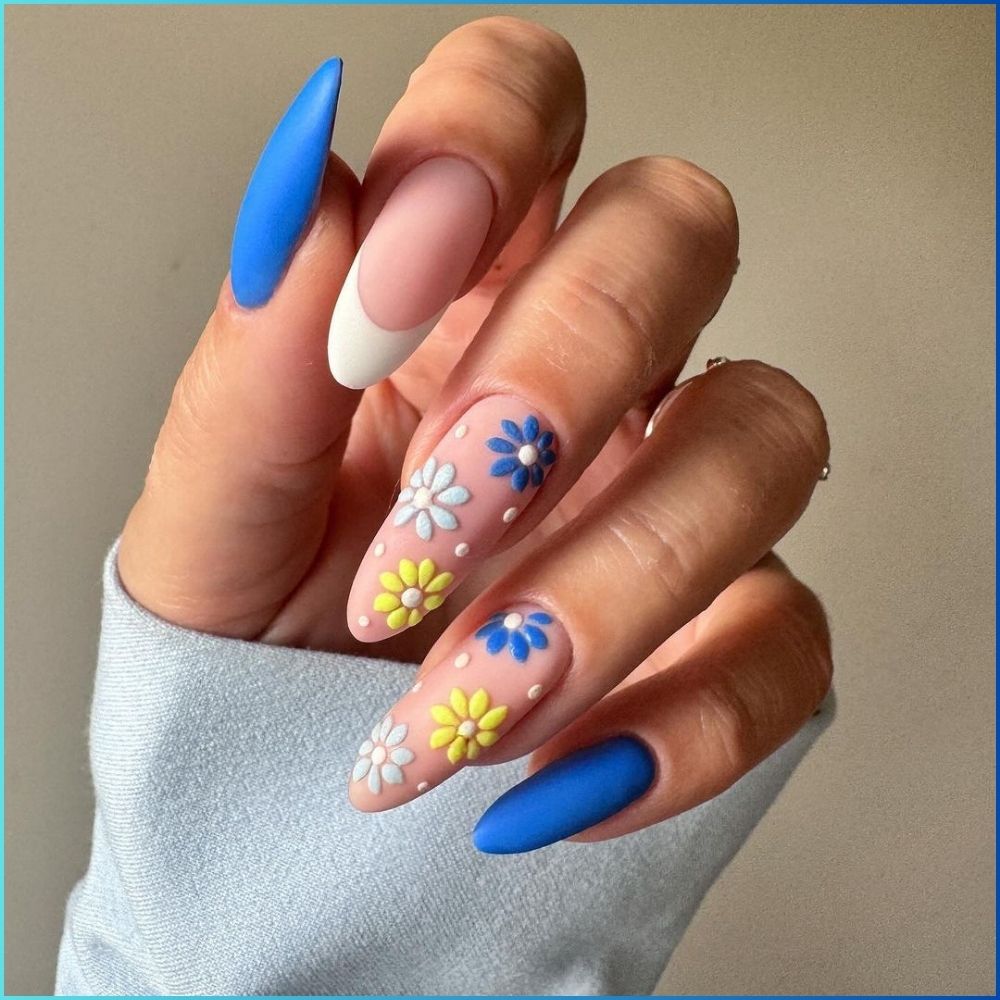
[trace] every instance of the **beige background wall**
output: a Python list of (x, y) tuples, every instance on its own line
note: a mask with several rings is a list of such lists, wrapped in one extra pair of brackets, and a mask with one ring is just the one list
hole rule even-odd
[[(571, 194), (617, 159), (664, 151), (695, 159), (727, 181), (741, 210), (744, 262), (728, 302), (698, 348), (695, 365), (716, 353), (765, 358), (796, 373), (824, 402), (832, 430), (834, 474), (782, 551), (827, 600), (835, 632), (839, 717), (707, 900), (661, 985), (669, 992), (985, 992), (993, 989), (992, 747), (993, 147), (993, 11), (988, 8), (518, 8), (557, 28), (576, 45), (589, 79), (591, 125)], [(360, 171), (384, 116), (420, 57), (442, 33), (492, 7), (7, 8), (7, 978), (8, 992), (49, 992), (64, 897), (85, 866), (91, 806), (84, 737), (98, 616), (100, 562), (137, 490), (171, 384), (209, 310), (226, 265), (232, 221), (257, 151), (286, 102), (316, 63), (333, 53), (347, 60), (335, 148)]]

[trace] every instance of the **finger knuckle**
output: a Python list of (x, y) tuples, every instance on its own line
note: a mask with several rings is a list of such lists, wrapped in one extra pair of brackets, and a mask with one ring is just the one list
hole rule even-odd
[(754, 709), (741, 694), (739, 689), (725, 683), (709, 683), (700, 688), (695, 697), (702, 751), (708, 759), (716, 759), (719, 765), (715, 770), (741, 774), (755, 765), (760, 756), (757, 737), (758, 728)]

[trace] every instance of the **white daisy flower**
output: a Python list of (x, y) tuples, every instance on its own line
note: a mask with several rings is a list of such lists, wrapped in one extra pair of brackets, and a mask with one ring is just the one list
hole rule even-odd
[(367, 783), (371, 793), (380, 794), (383, 782), (391, 784), (401, 784), (405, 781), (403, 767), (415, 759), (414, 752), (401, 745), (408, 732), (407, 724), (393, 725), (392, 715), (388, 715), (372, 729), (371, 738), (364, 741), (358, 751), (358, 758), (352, 771), (352, 781), (362, 781), (367, 775)]
[(432, 538), (435, 525), (443, 530), (455, 530), (459, 525), (459, 520), (448, 507), (462, 505), (470, 499), (471, 495), (468, 489), (459, 485), (453, 485), (456, 473), (454, 463), (445, 463), (438, 468), (437, 460), (432, 455), (421, 469), (413, 473), (409, 486), (401, 491), (398, 502), (402, 505), (394, 520), (395, 526), (403, 525), (415, 518), (416, 533), (421, 540), (428, 541)]

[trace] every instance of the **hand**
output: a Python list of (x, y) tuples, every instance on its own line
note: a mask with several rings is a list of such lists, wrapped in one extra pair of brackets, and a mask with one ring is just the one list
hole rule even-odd
[(587, 829), (580, 839), (607, 839), (674, 815), (719, 793), (789, 738), (817, 708), (831, 682), (829, 636), (818, 600), (769, 551), (802, 514), (829, 454), (824, 419), (813, 397), (787, 374), (757, 362), (724, 363), (673, 389), (698, 334), (719, 308), (737, 266), (738, 229), (731, 196), (716, 179), (685, 161), (654, 156), (617, 165), (595, 180), (556, 232), (554, 228), (584, 130), (584, 81), (567, 41), (536, 25), (502, 16), (466, 24), (437, 44), (384, 125), (362, 185), (328, 148), (339, 83), (339, 64), (322, 66), (284, 117), (255, 171), (237, 226), (231, 275), (178, 383), (140, 496), (125, 527), (117, 562), (124, 585), (146, 608), (182, 626), (244, 639), (337, 651), (365, 652), (425, 662), (416, 684), (389, 713), (373, 704), (374, 732), (362, 744), (349, 784), (352, 801), (366, 811), (394, 807), (430, 789), (470, 760), (492, 764), (535, 750), (533, 769), (558, 761), (504, 797), (485, 817), (475, 837), (483, 850), (522, 850)]

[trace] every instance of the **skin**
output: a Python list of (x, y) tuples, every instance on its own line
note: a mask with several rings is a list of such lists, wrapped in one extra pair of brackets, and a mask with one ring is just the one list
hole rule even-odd
[[(578, 839), (607, 839), (665, 819), (720, 793), (795, 733), (823, 701), (831, 678), (830, 639), (821, 605), (769, 550), (802, 515), (830, 449), (822, 413), (812, 396), (787, 373), (750, 360), (718, 366), (676, 390), (644, 443), (643, 431), (658, 402), (671, 390), (699, 333), (719, 309), (737, 267), (738, 223), (732, 199), (720, 181), (686, 161), (654, 156), (617, 165), (593, 182), (554, 234), (565, 184), (584, 134), (584, 80), (576, 57), (565, 39), (538, 25), (502, 16), (465, 24), (437, 44), (386, 121), (362, 184), (332, 155), (314, 220), (273, 299), (257, 311), (236, 306), (227, 279), (199, 343), (182, 373), (155, 448), (144, 490), (127, 520), (119, 554), (119, 573), (131, 595), (157, 615), (186, 627), (241, 639), (434, 663), (487, 613), (516, 599), (541, 600), (559, 616), (573, 640), (574, 663), (558, 688), (506, 736), (490, 759), (495, 762), (534, 751), (533, 768), (621, 732), (643, 739), (657, 760), (657, 780), (641, 799)], [(490, 393), (511, 393), (532, 402), (561, 429), (562, 452), (545, 489), (505, 537), (502, 550), (419, 626), (374, 647), (357, 643), (347, 629), (344, 607), (356, 567), (392, 501), (402, 469), (423, 461), (443, 432), (472, 403)], [(481, 167), (493, 186), (497, 209), (488, 237), (459, 299), (424, 344), (392, 377), (361, 394), (335, 384), (324, 360), (330, 313), (357, 247), (395, 186), (410, 168), (432, 155), (462, 156)]]

